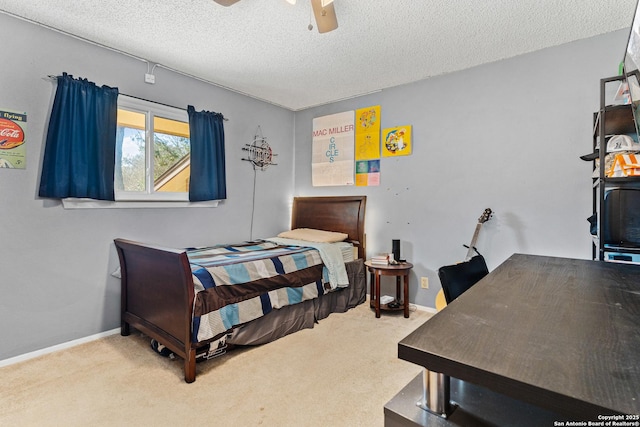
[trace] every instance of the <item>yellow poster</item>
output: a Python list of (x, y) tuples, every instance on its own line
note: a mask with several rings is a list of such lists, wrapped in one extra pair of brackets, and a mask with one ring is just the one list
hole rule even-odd
[(380, 158), (380, 121), (381, 107), (377, 105), (356, 110), (355, 151), (355, 156), (356, 160), (363, 160), (376, 159)]
[(382, 133), (383, 141), (382, 149), (383, 157), (388, 157), (408, 155), (411, 154), (412, 149), (411, 132), (411, 125), (397, 127), (384, 129)]

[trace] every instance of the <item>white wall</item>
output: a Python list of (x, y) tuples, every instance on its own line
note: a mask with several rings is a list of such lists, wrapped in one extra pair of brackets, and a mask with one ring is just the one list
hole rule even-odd
[[(289, 226), (290, 203), (293, 193), (293, 136), (294, 116), (292, 112), (159, 68), (155, 69), (156, 85), (144, 84), (147, 63), (8, 16), (0, 13), (0, 39), (4, 40), (2, 52), (4, 66), (0, 74), (0, 110), (26, 112), (27, 169), (0, 169), (0, 309), (0, 360), (119, 327), (120, 281), (109, 275), (118, 265), (113, 239), (121, 237), (175, 247), (231, 242), (250, 238), (254, 175), (251, 163), (240, 160), (246, 154), (240, 149), (252, 140), (259, 124), (276, 154), (278, 165), (258, 173), (253, 238), (273, 235)], [(230, 120), (225, 123), (227, 182), (228, 199), (215, 209), (119, 209), (65, 210), (58, 201), (37, 198), (44, 137), (56, 85), (45, 77), (63, 72), (98, 83), (118, 87), (122, 93), (185, 108), (190, 103), (198, 109), (220, 112)]]
[[(296, 113), (296, 195), (363, 194), (368, 195), (366, 224), (368, 253), (391, 252), (391, 239), (401, 239), (401, 254), (414, 264), (410, 301), (432, 308), (439, 285), (437, 268), (463, 260), (478, 218), (486, 207), (493, 209), (495, 215), (481, 230), (478, 246), (491, 270), (515, 252), (581, 258), (591, 258), (591, 242), (587, 219), (591, 213), (591, 164), (580, 160), (579, 156), (591, 151), (592, 113), (599, 108), (599, 79), (616, 74), (625, 49), (627, 30), (560, 46), (387, 90), (378, 93)], [(312, 118), (365, 107), (381, 104), (381, 128), (413, 125), (413, 153), (407, 157), (381, 158), (381, 185), (377, 187), (312, 187), (310, 170)], [(429, 278), (430, 288), (426, 290), (419, 287), (421, 275)]]

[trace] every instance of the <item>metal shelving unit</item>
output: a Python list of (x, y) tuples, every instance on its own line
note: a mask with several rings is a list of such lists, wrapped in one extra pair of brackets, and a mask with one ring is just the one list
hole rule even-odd
[[(607, 191), (616, 188), (624, 188), (635, 187), (640, 189), (640, 177), (609, 178), (605, 176), (606, 154), (606, 142), (610, 136), (623, 134), (636, 135), (636, 130), (631, 105), (607, 105), (607, 87), (611, 84), (619, 85), (624, 82), (624, 76), (617, 76), (600, 79), (600, 110), (594, 113), (593, 142), (594, 151), (599, 149), (599, 170), (598, 175), (592, 178), (593, 198), (593, 212), (597, 214), (597, 234), (593, 239), (592, 253), (593, 259), (606, 260), (605, 253), (619, 253), (621, 258), (625, 258), (623, 254), (640, 254), (640, 247), (618, 247), (607, 245), (603, 238), (603, 225), (605, 221), (604, 202)], [(597, 167), (594, 160), (594, 172)], [(624, 259), (615, 261), (625, 262)]]

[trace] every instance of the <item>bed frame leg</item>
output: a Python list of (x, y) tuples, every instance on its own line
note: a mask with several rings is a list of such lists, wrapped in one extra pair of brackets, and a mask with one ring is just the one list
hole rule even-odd
[(196, 352), (194, 348), (192, 348), (187, 352), (187, 357), (184, 362), (185, 381), (188, 383), (191, 383), (195, 381), (196, 373)]
[(129, 323), (123, 322), (121, 322), (121, 336), (129, 336), (130, 334), (130, 327)]

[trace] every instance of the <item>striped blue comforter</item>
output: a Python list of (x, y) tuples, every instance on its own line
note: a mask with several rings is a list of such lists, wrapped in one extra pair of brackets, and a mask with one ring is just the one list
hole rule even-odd
[(194, 343), (218, 337), (233, 327), (261, 317), (274, 309), (312, 299), (324, 294), (329, 287), (328, 277), (318, 250), (308, 247), (284, 245), (268, 241), (256, 241), (238, 244), (188, 249), (187, 254), (191, 267), (196, 293), (194, 304), (193, 335)]

